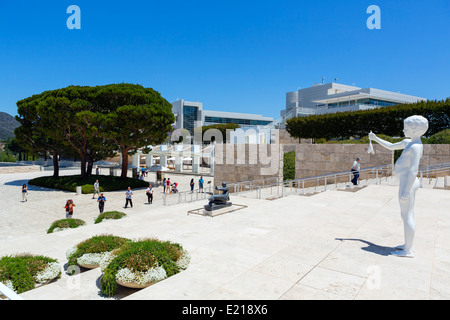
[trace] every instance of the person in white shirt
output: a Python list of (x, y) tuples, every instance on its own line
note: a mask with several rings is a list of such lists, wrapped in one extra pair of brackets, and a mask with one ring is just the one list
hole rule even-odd
[(127, 188), (129, 189), (125, 192), (126, 198), (126, 203), (124, 208), (127, 208), (128, 204), (129, 202), (132, 209), (133, 206), (132, 201), (132, 198), (133, 192), (132, 192), (130, 187)]
[(97, 193), (97, 197), (100, 193), (99, 186), (99, 182), (97, 179), (96, 182), (94, 184), (94, 191), (92, 199), (95, 199), (95, 196)]
[(147, 188), (146, 192), (148, 199), (148, 203), (151, 204), (152, 204), (153, 196), (153, 191), (152, 186), (150, 183), (148, 188)]
[(351, 170), (353, 173), (353, 179), (350, 181), (354, 184), (352, 185), (357, 185), (357, 181), (359, 177), (360, 165), (360, 158), (357, 158), (353, 163)]

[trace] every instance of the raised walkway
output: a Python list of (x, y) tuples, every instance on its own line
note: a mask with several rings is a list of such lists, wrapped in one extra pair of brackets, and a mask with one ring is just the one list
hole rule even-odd
[[(293, 195), (271, 201), (231, 196), (232, 203), (247, 205), (246, 209), (212, 218), (196, 215), (187, 215), (187, 211), (204, 206), (202, 201), (168, 206), (160, 204), (146, 205), (144, 190), (135, 192), (135, 208), (125, 210), (128, 216), (121, 220), (93, 224), (93, 218), (99, 213), (90, 195), (75, 196), (64, 192), (33, 188), (26, 203), (21, 202), (20, 185), (38, 172), (0, 175), (0, 220), (0, 255), (26, 252), (46, 255), (57, 259), (63, 266), (67, 261), (65, 255), (67, 249), (91, 236), (105, 233), (132, 238), (154, 237), (179, 243), (192, 254), (191, 264), (187, 270), (143, 290), (121, 289), (116, 299), (149, 300), (255, 299), (262, 300), (341, 299), (450, 299), (450, 190), (423, 189), (416, 191), (416, 219), (415, 258), (398, 258), (388, 253), (403, 242), (403, 229), (397, 198), (398, 187), (371, 185), (356, 192), (328, 191), (309, 197)], [(64, 272), (60, 280), (19, 295), (25, 299), (60, 300), (104, 300), (99, 294), (100, 270), (94, 269), (69, 278)], [(88, 226), (47, 235), (45, 231), (52, 221), (63, 217), (63, 204), (69, 195), (78, 205), (73, 216), (88, 221)], [(122, 209), (124, 198), (122, 192), (108, 194), (107, 210)]]

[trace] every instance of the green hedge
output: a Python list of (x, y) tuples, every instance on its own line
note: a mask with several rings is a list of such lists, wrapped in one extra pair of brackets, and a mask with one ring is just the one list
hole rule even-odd
[(77, 228), (86, 224), (84, 220), (78, 219), (60, 219), (62, 220), (58, 220), (54, 221), (47, 231), (48, 234), (53, 232), (56, 228), (63, 229), (72, 229)]
[(57, 178), (50, 176), (41, 177), (30, 180), (28, 184), (38, 186), (49, 188), (76, 192), (76, 187), (81, 185), (83, 194), (90, 194), (94, 192), (94, 188), (93, 185), (97, 179), (99, 180), (100, 190), (101, 192), (125, 190), (129, 187), (134, 188), (143, 188), (148, 187), (148, 182), (141, 180), (131, 178), (123, 179), (113, 176), (93, 175), (86, 180), (82, 180), (80, 175), (74, 175), (70, 176), (62, 176)]
[(311, 138), (315, 139), (320, 138), (330, 139), (335, 138), (362, 137), (367, 136), (371, 130), (378, 135), (380, 133), (392, 136), (403, 136), (403, 120), (412, 115), (421, 115), (428, 119), (429, 123), (429, 129), (426, 135), (428, 137), (450, 127), (450, 97), (445, 100), (437, 101), (424, 101), (415, 103), (351, 112), (344, 112), (320, 115), (313, 115), (305, 117), (298, 117), (287, 120), (286, 129), (293, 138)]
[(103, 221), (103, 219), (113, 219), (115, 220), (120, 219), (126, 216), (126, 214), (122, 212), (116, 211), (109, 211), (101, 214), (96, 218), (94, 224), (97, 224)]

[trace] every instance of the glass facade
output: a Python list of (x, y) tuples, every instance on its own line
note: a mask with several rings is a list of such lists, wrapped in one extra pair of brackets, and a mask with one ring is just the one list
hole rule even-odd
[(187, 106), (183, 106), (183, 128), (189, 131), (192, 135), (194, 134), (194, 130), (195, 122), (198, 121), (198, 107)]
[(332, 103), (328, 104), (328, 108), (333, 108), (344, 107), (354, 105), (370, 105), (376, 107), (380, 107), (393, 106), (399, 104), (393, 102), (366, 98), (368, 99), (363, 99), (353, 100), (336, 103)]
[(258, 120), (246, 119), (232, 118), (214, 117), (210, 117), (206, 116), (205, 119), (205, 125), (218, 124), (222, 124), (233, 123), (241, 125), (248, 125), (252, 126), (261, 125), (267, 125), (271, 123), (273, 121)]

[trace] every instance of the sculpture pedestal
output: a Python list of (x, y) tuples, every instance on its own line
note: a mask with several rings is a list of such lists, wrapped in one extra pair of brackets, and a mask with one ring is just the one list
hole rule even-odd
[(216, 211), (216, 210), (232, 206), (232, 203), (230, 202), (225, 202), (227, 203), (219, 204), (213, 204), (212, 206), (206, 205), (204, 207), (205, 211)]
[[(221, 207), (222, 208), (217, 208), (213, 210), (208, 211), (203, 208), (201, 208), (193, 210), (188, 211), (188, 215), (191, 214), (195, 214), (205, 216), (214, 217), (220, 215), (237, 211), (248, 207), (244, 205), (234, 204), (229, 203), (231, 204), (230, 205)], [(208, 204), (207, 207), (209, 207)]]

